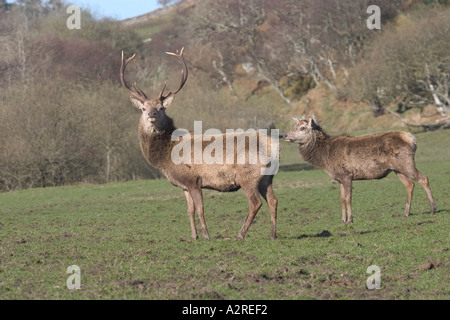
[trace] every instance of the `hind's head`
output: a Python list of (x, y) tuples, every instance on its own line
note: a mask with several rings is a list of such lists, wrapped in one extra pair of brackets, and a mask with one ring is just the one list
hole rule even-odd
[(307, 143), (313, 139), (314, 139), (316, 135), (315, 131), (319, 130), (321, 131), (320, 127), (318, 126), (312, 118), (308, 120), (301, 119), (297, 117), (294, 117), (295, 124), (293, 128), (285, 137), (285, 141), (298, 143), (302, 145)]

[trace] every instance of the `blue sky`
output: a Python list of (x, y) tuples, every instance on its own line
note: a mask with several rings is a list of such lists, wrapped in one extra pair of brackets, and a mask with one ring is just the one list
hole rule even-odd
[(99, 18), (108, 17), (120, 20), (136, 16), (150, 12), (155, 10), (160, 7), (161, 7), (156, 0), (67, 0), (66, 3), (80, 6), (82, 8), (89, 8), (94, 15)]

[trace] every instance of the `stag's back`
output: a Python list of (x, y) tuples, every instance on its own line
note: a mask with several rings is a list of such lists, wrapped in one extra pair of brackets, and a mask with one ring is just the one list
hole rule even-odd
[[(175, 145), (171, 152), (175, 157), (182, 156), (182, 158), (171, 160), (177, 167), (178, 178), (199, 179), (202, 187), (222, 191), (236, 191), (243, 185), (247, 184), (256, 186), (265, 175), (275, 175), (279, 159), (279, 153), (278, 144), (265, 134), (256, 132), (240, 132), (223, 134), (211, 136), (197, 135), (186, 133), (180, 140), (180, 145)], [(188, 157), (187, 152), (191, 154)]]

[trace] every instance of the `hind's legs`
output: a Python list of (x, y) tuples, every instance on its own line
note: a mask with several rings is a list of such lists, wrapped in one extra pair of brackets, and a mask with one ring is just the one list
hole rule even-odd
[(433, 197), (431, 191), (428, 178), (424, 175), (422, 173), (418, 172), (418, 177), (417, 181), (422, 185), (426, 192), (429, 200), (430, 206), (430, 213), (433, 214), (435, 213), (436, 209), (436, 205)]
[(410, 213), (411, 203), (414, 187), (414, 183), (412, 179), (399, 172), (396, 172), (397, 175), (402, 182), (405, 186), (407, 191), (407, 200), (405, 208), (404, 216), (406, 217), (409, 216)]
[(342, 207), (342, 222), (345, 223), (352, 223), (353, 221), (351, 204), (352, 198), (352, 180), (350, 179), (347, 179), (340, 181), (340, 195)]
[[(405, 172), (396, 172), (400, 179), (405, 185), (407, 189), (408, 193), (408, 199), (409, 197), (408, 185), (414, 182), (407, 180), (414, 180), (421, 184), (425, 191), (427, 195), (430, 205), (430, 214), (434, 214), (436, 210), (436, 205), (433, 197), (431, 191), (428, 178), (417, 170), (413, 164), (409, 165), (411, 166), (406, 166), (411, 170), (405, 170)], [(412, 196), (412, 189), (411, 191), (411, 198)], [(409, 204), (411, 201), (409, 198)], [(406, 209), (405, 212), (406, 215)]]
[(339, 184), (340, 188), (340, 197), (342, 209), (342, 213), (341, 217), (342, 223), (346, 223), (346, 205), (345, 192), (344, 188), (342, 184)]

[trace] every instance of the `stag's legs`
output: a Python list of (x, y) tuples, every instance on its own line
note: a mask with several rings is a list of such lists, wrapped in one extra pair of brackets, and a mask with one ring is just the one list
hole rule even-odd
[(278, 202), (273, 191), (273, 187), (271, 183), (272, 183), (273, 176), (267, 176), (270, 177), (267, 181), (263, 180), (260, 184), (259, 189), (259, 191), (261, 195), (266, 201), (269, 207), (271, 214), (271, 225), (272, 223), (271, 232), (271, 239), (276, 239), (276, 230), (277, 208), (277, 204)]
[(192, 236), (193, 239), (197, 239), (198, 238), (196, 229), (194, 213), (195, 213), (195, 208), (193, 200), (190, 194), (187, 190), (184, 190), (184, 194), (186, 199), (187, 207), (190, 223)]
[(242, 188), (243, 191), (249, 203), (249, 213), (245, 223), (244, 224), (238, 234), (238, 239), (242, 240), (245, 236), (249, 227), (252, 223), (256, 215), (256, 214), (262, 205), (262, 204), (257, 188)]
[(197, 213), (200, 221), (203, 234), (205, 239), (209, 240), (210, 238), (209, 234), (207, 230), (206, 224), (204, 216), (204, 212), (203, 199), (202, 192), (200, 188), (196, 188), (189, 191), (189, 192), (192, 198), (194, 204), (195, 210)]
[(397, 175), (402, 182), (405, 186), (407, 191), (407, 202), (405, 208), (404, 216), (406, 217), (409, 216), (410, 212), (411, 203), (414, 187), (414, 183), (412, 179), (402, 174), (403, 173), (396, 172)]
[(345, 223), (351, 223), (353, 222), (351, 205), (352, 195), (352, 181), (350, 180), (345, 180), (347, 181), (340, 182), (340, 195), (342, 207), (342, 222)]

